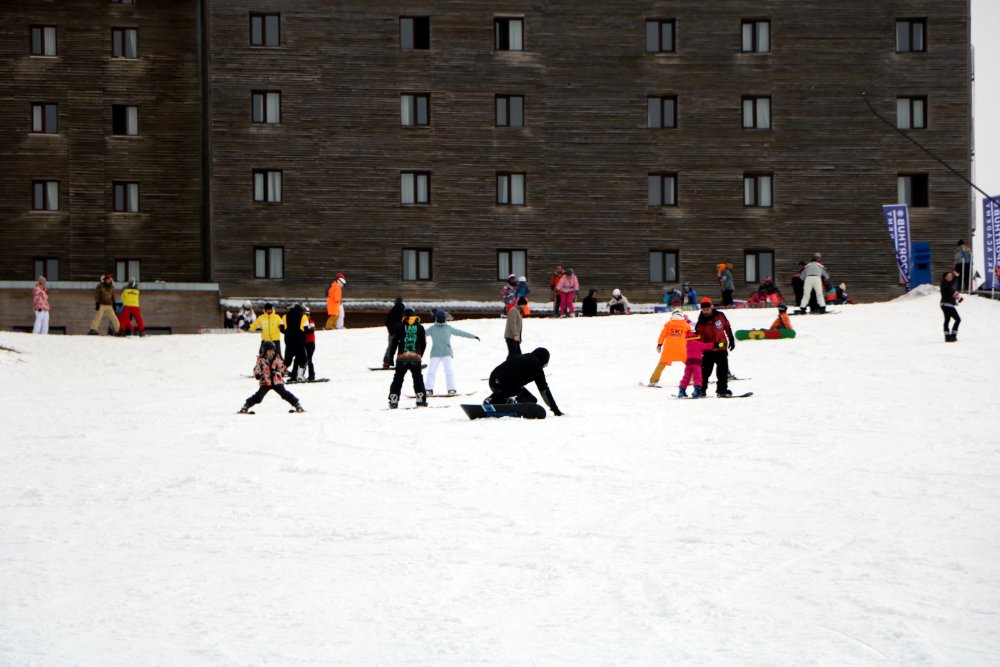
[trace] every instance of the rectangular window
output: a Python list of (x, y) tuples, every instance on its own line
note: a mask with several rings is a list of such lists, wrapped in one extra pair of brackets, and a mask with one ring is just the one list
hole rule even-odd
[(116, 282), (123, 283), (133, 279), (139, 282), (140, 278), (140, 271), (141, 261), (137, 259), (115, 259), (116, 271)]
[(40, 276), (44, 276), (48, 282), (59, 280), (59, 262), (58, 258), (42, 257), (38, 257), (33, 259), (33, 276), (36, 280)]
[(516, 249), (502, 249), (497, 251), (497, 279), (505, 281), (510, 274), (514, 274), (518, 276), (527, 276), (527, 271), (526, 258), (527, 254), (526, 250)]
[(282, 171), (278, 170), (253, 170), (253, 200), (257, 202), (278, 203), (282, 202)]
[(112, 125), (113, 135), (132, 136), (138, 135), (138, 109), (136, 106), (122, 105), (112, 105)]
[(651, 250), (649, 253), (649, 278), (651, 283), (674, 283), (679, 281), (679, 250)]
[(135, 182), (115, 182), (113, 186), (114, 194), (113, 210), (116, 212), (131, 213), (135, 213), (139, 212), (139, 183)]
[(404, 248), (402, 257), (403, 261), (403, 281), (430, 281), (432, 278), (432, 249), (426, 248)]
[(521, 51), (524, 49), (523, 40), (523, 18), (495, 18), (495, 50), (502, 51)]
[(666, 97), (647, 97), (647, 126), (650, 128), (656, 128), (660, 129), (676, 127), (676, 116), (677, 98), (672, 96)]
[(526, 174), (522, 173), (509, 173), (499, 172), (497, 175), (497, 205), (524, 206), (526, 202)]
[(496, 127), (510, 127), (519, 128), (524, 127), (524, 97), (513, 95), (496, 95)]
[(31, 35), (30, 54), (33, 56), (57, 56), (57, 30), (55, 26), (33, 26), (31, 29)]
[(129, 59), (133, 59), (138, 58), (137, 41), (137, 30), (133, 28), (112, 28), (112, 55), (114, 58)]
[(401, 172), (401, 205), (430, 205), (430, 180), (431, 176), (430, 172)]
[(744, 206), (753, 207), (771, 207), (773, 204), (773, 193), (772, 188), (773, 174), (749, 174), (744, 174)]
[(897, 129), (927, 129), (927, 97), (899, 97), (897, 100)]
[(929, 207), (929, 179), (927, 174), (900, 174), (897, 181), (898, 197), (898, 203), (907, 205), (911, 207)]
[(759, 283), (766, 277), (774, 277), (774, 250), (755, 250), (745, 250), (745, 283)]
[(59, 181), (53, 181), (37, 180), (33, 182), (33, 200), (32, 209), (36, 211), (59, 211)]
[(648, 206), (652, 207), (673, 206), (677, 205), (677, 173), (656, 173), (648, 175)]
[(58, 105), (53, 103), (32, 103), (32, 133), (58, 134)]
[(745, 129), (771, 129), (771, 97), (760, 97), (744, 96), (742, 99), (742, 127)]
[(254, 278), (269, 279), (281, 279), (285, 276), (283, 267), (284, 261), (284, 247), (254, 247)]
[(646, 52), (652, 53), (675, 52), (675, 20), (671, 19), (648, 19), (646, 22)]
[(280, 46), (280, 14), (250, 14), (250, 44), (253, 46), (272, 47), (276, 47)]
[(429, 126), (430, 95), (425, 93), (419, 94), (401, 94), (400, 101), (401, 126), (407, 127), (422, 126)]
[(741, 22), (742, 34), (742, 45), (741, 50), (745, 53), (767, 53), (771, 51), (770, 40), (770, 21), (766, 20), (744, 20)]
[(926, 18), (902, 18), (896, 20), (896, 52), (900, 53), (909, 52), (926, 52)]
[(400, 17), (400, 48), (403, 50), (426, 50), (430, 48), (430, 17), (426, 16), (418, 17)]
[(281, 122), (281, 93), (278, 91), (252, 91), (252, 123), (277, 124)]

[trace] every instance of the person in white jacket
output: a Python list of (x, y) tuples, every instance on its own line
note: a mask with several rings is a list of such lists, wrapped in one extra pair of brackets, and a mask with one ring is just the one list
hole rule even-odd
[(622, 294), (621, 290), (617, 288), (613, 290), (611, 299), (607, 303), (609, 313), (613, 315), (620, 314), (631, 314), (632, 312), (631, 305), (627, 298)]
[(801, 271), (800, 275), (804, 282), (803, 291), (803, 296), (800, 305), (800, 314), (805, 313), (809, 304), (811, 295), (815, 293), (820, 309), (820, 313), (825, 313), (825, 300), (823, 286), (823, 280), (829, 280), (829, 275), (821, 261), (821, 253), (815, 253), (811, 262), (806, 265)]

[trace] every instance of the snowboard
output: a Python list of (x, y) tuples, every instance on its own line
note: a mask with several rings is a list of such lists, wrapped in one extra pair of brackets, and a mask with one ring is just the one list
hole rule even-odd
[[(395, 371), (395, 366), (385, 367), (379, 366), (377, 367), (367, 367), (371, 371)], [(427, 368), (427, 364), (422, 364), (421, 367), (422, 369)]]
[[(460, 392), (453, 394), (427, 394), (426, 398), (430, 399), (435, 398), (455, 398), (465, 396), (470, 396), (478, 392), (474, 389), (473, 391), (462, 393), (464, 392)], [(404, 397), (411, 399), (415, 399), (417, 396), (408, 394)]]
[(312, 380), (303, 379), (305, 380), (291, 380), (293, 379), (286, 380), (286, 384), (299, 384), (316, 383), (320, 383), (329, 382), (331, 378), (316, 378)]
[(737, 340), (765, 340), (791, 338), (795, 338), (797, 332), (792, 329), (779, 329), (775, 330), (769, 329), (752, 329), (750, 330), (739, 330), (735, 331), (735, 336)]
[(546, 419), (546, 409), (541, 405), (533, 403), (521, 403), (519, 404), (461, 404), (462, 409), (471, 420), (492, 417), (513, 417), (529, 419)]
[(415, 406), (416, 405), (408, 406), (403, 406), (401, 405), (396, 408), (382, 408), (382, 411), (416, 410), (439, 409), (446, 409), (452, 406), (445, 405), (441, 405)]
[(647, 382), (643, 382), (641, 381), (638, 383), (640, 387), (655, 389), (659, 389), (663, 388), (661, 385), (657, 384), (652, 384), (652, 385)]
[(840, 312), (839, 310), (832, 310), (828, 308), (825, 313), (815, 312), (803, 313), (796, 311), (790, 311), (786, 314), (790, 316), (811, 315), (836, 314)]
[(716, 397), (719, 398), (743, 398), (753, 396), (753, 392), (745, 392), (747, 393), (739, 394), (733, 394), (732, 396), (720, 397)]

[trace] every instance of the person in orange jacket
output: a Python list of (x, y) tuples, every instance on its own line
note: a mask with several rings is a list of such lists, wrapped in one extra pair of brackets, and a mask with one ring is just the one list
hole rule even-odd
[(666, 366), (670, 365), (674, 362), (685, 362), (687, 357), (686, 335), (691, 329), (691, 323), (680, 309), (674, 309), (670, 318), (664, 325), (658, 339), (657, 350), (661, 354), (660, 359), (649, 381), (648, 386), (653, 387), (657, 386), (662, 373)]
[(327, 298), (327, 308), (328, 318), (325, 325), (325, 330), (330, 330), (335, 328), (340, 329), (344, 328), (344, 309), (342, 303), (342, 289), (346, 282), (346, 276), (342, 273), (338, 273), (331, 285), (328, 291)]
[(778, 305), (778, 318), (770, 325), (770, 330), (793, 329), (790, 319), (787, 314), (787, 305), (782, 303)]

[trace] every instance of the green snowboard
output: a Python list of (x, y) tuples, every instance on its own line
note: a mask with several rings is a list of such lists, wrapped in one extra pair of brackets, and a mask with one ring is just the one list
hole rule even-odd
[(753, 329), (749, 330), (737, 330), (735, 334), (736, 340), (763, 340), (789, 338), (795, 338), (796, 334), (795, 330), (791, 329)]

